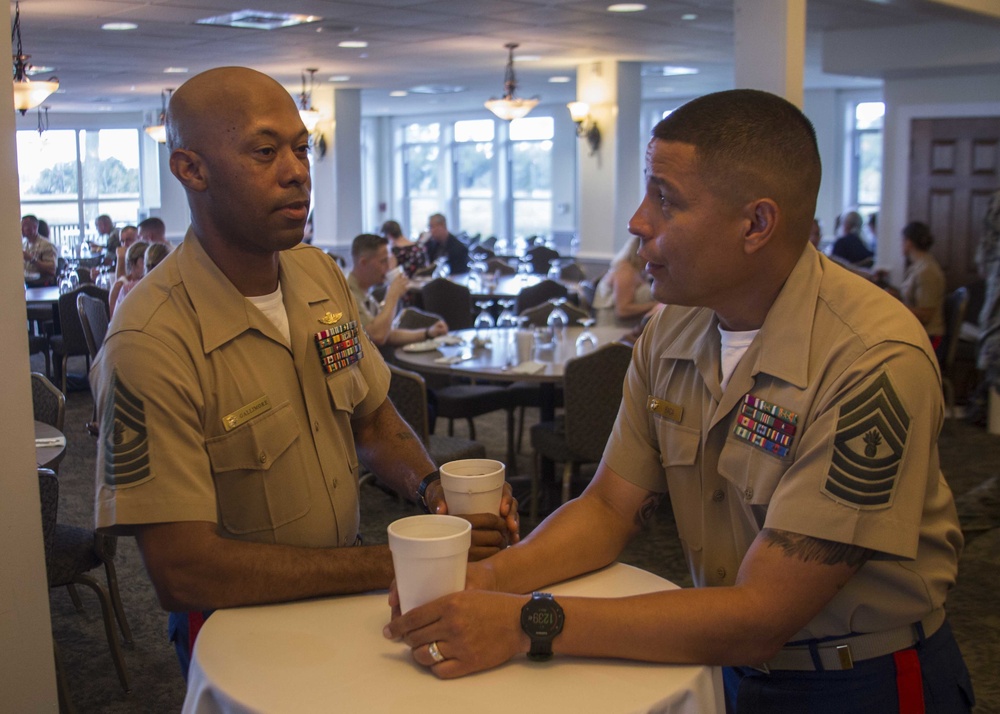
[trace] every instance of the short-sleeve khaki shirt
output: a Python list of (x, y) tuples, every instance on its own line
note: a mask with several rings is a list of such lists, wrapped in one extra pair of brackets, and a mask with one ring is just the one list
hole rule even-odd
[[(371, 413), (386, 399), (389, 375), (382, 358), (365, 336), (343, 274), (322, 251), (302, 245), (280, 253), (280, 282), (292, 343), (227, 280), (190, 230), (183, 243), (138, 285), (115, 315), (106, 342), (92, 369), (101, 426), (97, 464), (97, 526), (115, 532), (129, 532), (131, 526), (156, 522), (216, 521), (224, 535), (237, 539), (312, 547), (353, 545), (358, 531), (358, 460), (351, 427), (352, 418)], [(327, 375), (322, 366), (315, 333), (357, 321), (356, 336), (364, 357)]]
[(732, 585), (750, 545), (764, 527), (874, 549), (877, 553), (793, 640), (884, 630), (918, 621), (942, 604), (955, 577), (962, 541), (953, 498), (940, 470), (937, 441), (944, 414), (938, 368), (923, 327), (897, 300), (807, 247), (787, 280), (756, 337), (737, 366), (725, 390), (721, 389), (719, 322), (711, 310), (667, 306), (649, 323), (635, 348), (616, 425), (604, 456), (609, 467), (626, 479), (653, 492), (668, 491), (693, 579), (698, 586)]

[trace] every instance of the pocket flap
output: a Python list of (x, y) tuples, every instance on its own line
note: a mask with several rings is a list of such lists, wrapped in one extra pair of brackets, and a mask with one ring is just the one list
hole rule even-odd
[(209, 439), (206, 444), (213, 470), (218, 473), (239, 470), (268, 470), (275, 461), (285, 452), (298, 436), (299, 429), (291, 404), (286, 402), (278, 408), (247, 423), (229, 433)]

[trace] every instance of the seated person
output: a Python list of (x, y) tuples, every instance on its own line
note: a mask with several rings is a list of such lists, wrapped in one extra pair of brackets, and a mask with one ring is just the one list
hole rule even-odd
[(56, 276), (58, 261), (58, 256), (55, 246), (39, 234), (39, 221), (36, 216), (28, 214), (21, 219), (22, 241), (22, 249), (25, 275), (35, 274), (39, 277), (24, 280), (27, 287), (37, 287), (52, 286), (56, 284)]
[(391, 267), (401, 266), (407, 278), (413, 278), (416, 272), (427, 265), (427, 254), (423, 247), (403, 235), (401, 227), (397, 221), (390, 220), (383, 223), (381, 231), (383, 236), (387, 238), (389, 242), (394, 263)]
[(945, 328), (944, 307), (946, 288), (945, 276), (938, 262), (929, 251), (934, 239), (928, 226), (921, 222), (914, 221), (906, 225), (902, 231), (902, 247), (906, 263), (903, 280), (898, 289), (887, 287), (886, 289), (900, 299), (924, 326), (935, 350), (940, 355), (939, 349), (942, 345)]
[(863, 219), (859, 213), (852, 211), (845, 214), (842, 223), (843, 232), (834, 243), (830, 255), (840, 262), (859, 267), (871, 267), (874, 262), (874, 254), (859, 236), (863, 225)]
[(153, 243), (147, 247), (144, 257), (144, 274), (147, 274), (154, 268), (168, 255), (169, 251), (168, 247), (164, 244), (158, 243)]
[(138, 283), (145, 273), (144, 257), (148, 244), (140, 241), (133, 244), (128, 248), (124, 262), (125, 276), (116, 280), (109, 293), (109, 302), (110, 316), (113, 316), (125, 297)]
[(637, 326), (645, 315), (658, 304), (652, 297), (650, 282), (643, 272), (645, 261), (637, 254), (639, 239), (633, 235), (612, 260), (609, 270), (600, 280), (596, 288), (593, 304), (596, 326), (616, 326), (630, 328)]
[(455, 236), (449, 232), (445, 216), (439, 213), (429, 216), (428, 223), (429, 230), (425, 245), (429, 262), (433, 263), (440, 257), (446, 257), (451, 276), (468, 273), (469, 252), (467, 246)]
[(384, 304), (380, 306), (370, 293), (371, 288), (384, 283), (389, 271), (388, 239), (374, 234), (359, 234), (352, 243), (352, 254), (353, 266), (348, 276), (348, 285), (358, 305), (361, 323), (371, 341), (377, 345), (399, 346), (417, 342), (448, 333), (448, 324), (440, 320), (425, 329), (399, 329), (392, 326), (400, 299), (407, 291), (409, 280), (401, 270), (387, 286)]

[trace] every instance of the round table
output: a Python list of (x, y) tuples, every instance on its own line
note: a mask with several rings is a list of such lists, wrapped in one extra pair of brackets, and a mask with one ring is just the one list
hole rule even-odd
[(53, 426), (36, 420), (34, 423), (35, 427), (36, 451), (36, 459), (38, 467), (43, 468), (56, 469), (66, 453), (66, 439), (64, 434)]

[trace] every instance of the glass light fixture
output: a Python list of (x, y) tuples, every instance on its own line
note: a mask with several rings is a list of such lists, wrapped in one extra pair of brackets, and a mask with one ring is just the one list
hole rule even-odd
[(538, 103), (538, 98), (523, 99), (515, 97), (517, 84), (513, 66), (513, 50), (519, 46), (517, 43), (508, 43), (504, 46), (509, 50), (508, 61), (505, 68), (504, 83), (504, 95), (501, 99), (491, 98), (484, 106), (499, 118), (508, 121), (526, 116)]
[[(299, 114), (309, 134), (313, 133), (320, 120), (320, 112), (312, 107), (311, 100), (314, 83), (315, 73), (319, 70), (316, 68), (307, 68), (302, 74), (302, 90), (299, 97)], [(309, 73), (307, 81), (306, 71)]]
[(58, 79), (54, 77), (44, 81), (30, 81), (27, 76), (29, 55), (23, 53), (20, 26), (19, 3), (16, 2), (12, 36), (16, 43), (13, 58), (13, 78), (14, 108), (24, 116), (27, 110), (37, 107), (50, 95), (58, 89), (59, 85)]
[(577, 136), (586, 140), (590, 148), (590, 155), (593, 155), (599, 149), (601, 141), (601, 135), (596, 122), (590, 115), (590, 107), (588, 103), (580, 101), (575, 101), (567, 104), (572, 119), (577, 127)]
[(161, 91), (161, 110), (158, 116), (158, 124), (145, 127), (145, 132), (156, 142), (162, 144), (166, 143), (166, 125), (165, 127), (167, 105), (172, 92), (174, 88), (169, 88)]

